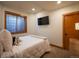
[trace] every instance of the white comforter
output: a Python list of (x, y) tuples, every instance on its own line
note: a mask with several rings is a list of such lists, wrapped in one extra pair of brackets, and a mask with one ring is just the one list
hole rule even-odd
[[(10, 56), (9, 54), (8, 57), (12, 57), (21, 58), (25, 57), (28, 58), (28, 57), (33, 58), (34, 57), (35, 58), (39, 57), (45, 53), (46, 52), (50, 51), (50, 49), (48, 41), (46, 38), (41, 38), (30, 36), (22, 36), (24, 37), (20, 37), (18, 38), (22, 41), (21, 42), (19, 46), (13, 46), (13, 49), (11, 53), (10, 52)], [(6, 57), (7, 57), (7, 56), (6, 55)]]

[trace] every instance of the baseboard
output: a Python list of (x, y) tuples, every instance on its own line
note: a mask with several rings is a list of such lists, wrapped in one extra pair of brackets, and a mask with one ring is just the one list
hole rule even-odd
[(63, 49), (65, 48), (52, 44), (49, 45), (59, 48)]

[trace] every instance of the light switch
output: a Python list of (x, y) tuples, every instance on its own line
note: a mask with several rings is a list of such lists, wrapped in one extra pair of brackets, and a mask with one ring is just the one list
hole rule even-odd
[(79, 23), (75, 23), (75, 30), (79, 30)]

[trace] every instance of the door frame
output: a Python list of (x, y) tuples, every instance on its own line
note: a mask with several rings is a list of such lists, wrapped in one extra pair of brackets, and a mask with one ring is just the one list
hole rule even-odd
[[(78, 14), (79, 12), (79, 11), (74, 11), (76, 12), (71, 12), (63, 15), (63, 48), (67, 50), (69, 50), (69, 40), (66, 40), (65, 37), (65, 26), (64, 28), (65, 24), (65, 16), (76, 14)], [(64, 42), (67, 41), (67, 43)], [(67, 47), (66, 48), (66, 46), (67, 46)]]

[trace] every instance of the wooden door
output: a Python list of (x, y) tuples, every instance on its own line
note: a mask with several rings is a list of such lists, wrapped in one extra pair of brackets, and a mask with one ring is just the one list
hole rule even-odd
[(79, 39), (79, 30), (75, 28), (78, 27), (79, 27), (79, 25), (77, 27), (76, 24), (79, 24), (79, 16), (79, 12), (74, 12), (69, 14), (64, 15), (64, 32), (63, 36), (64, 34), (63, 39), (63, 43), (64, 49), (69, 49), (69, 39), (71, 38), (75, 39)]

